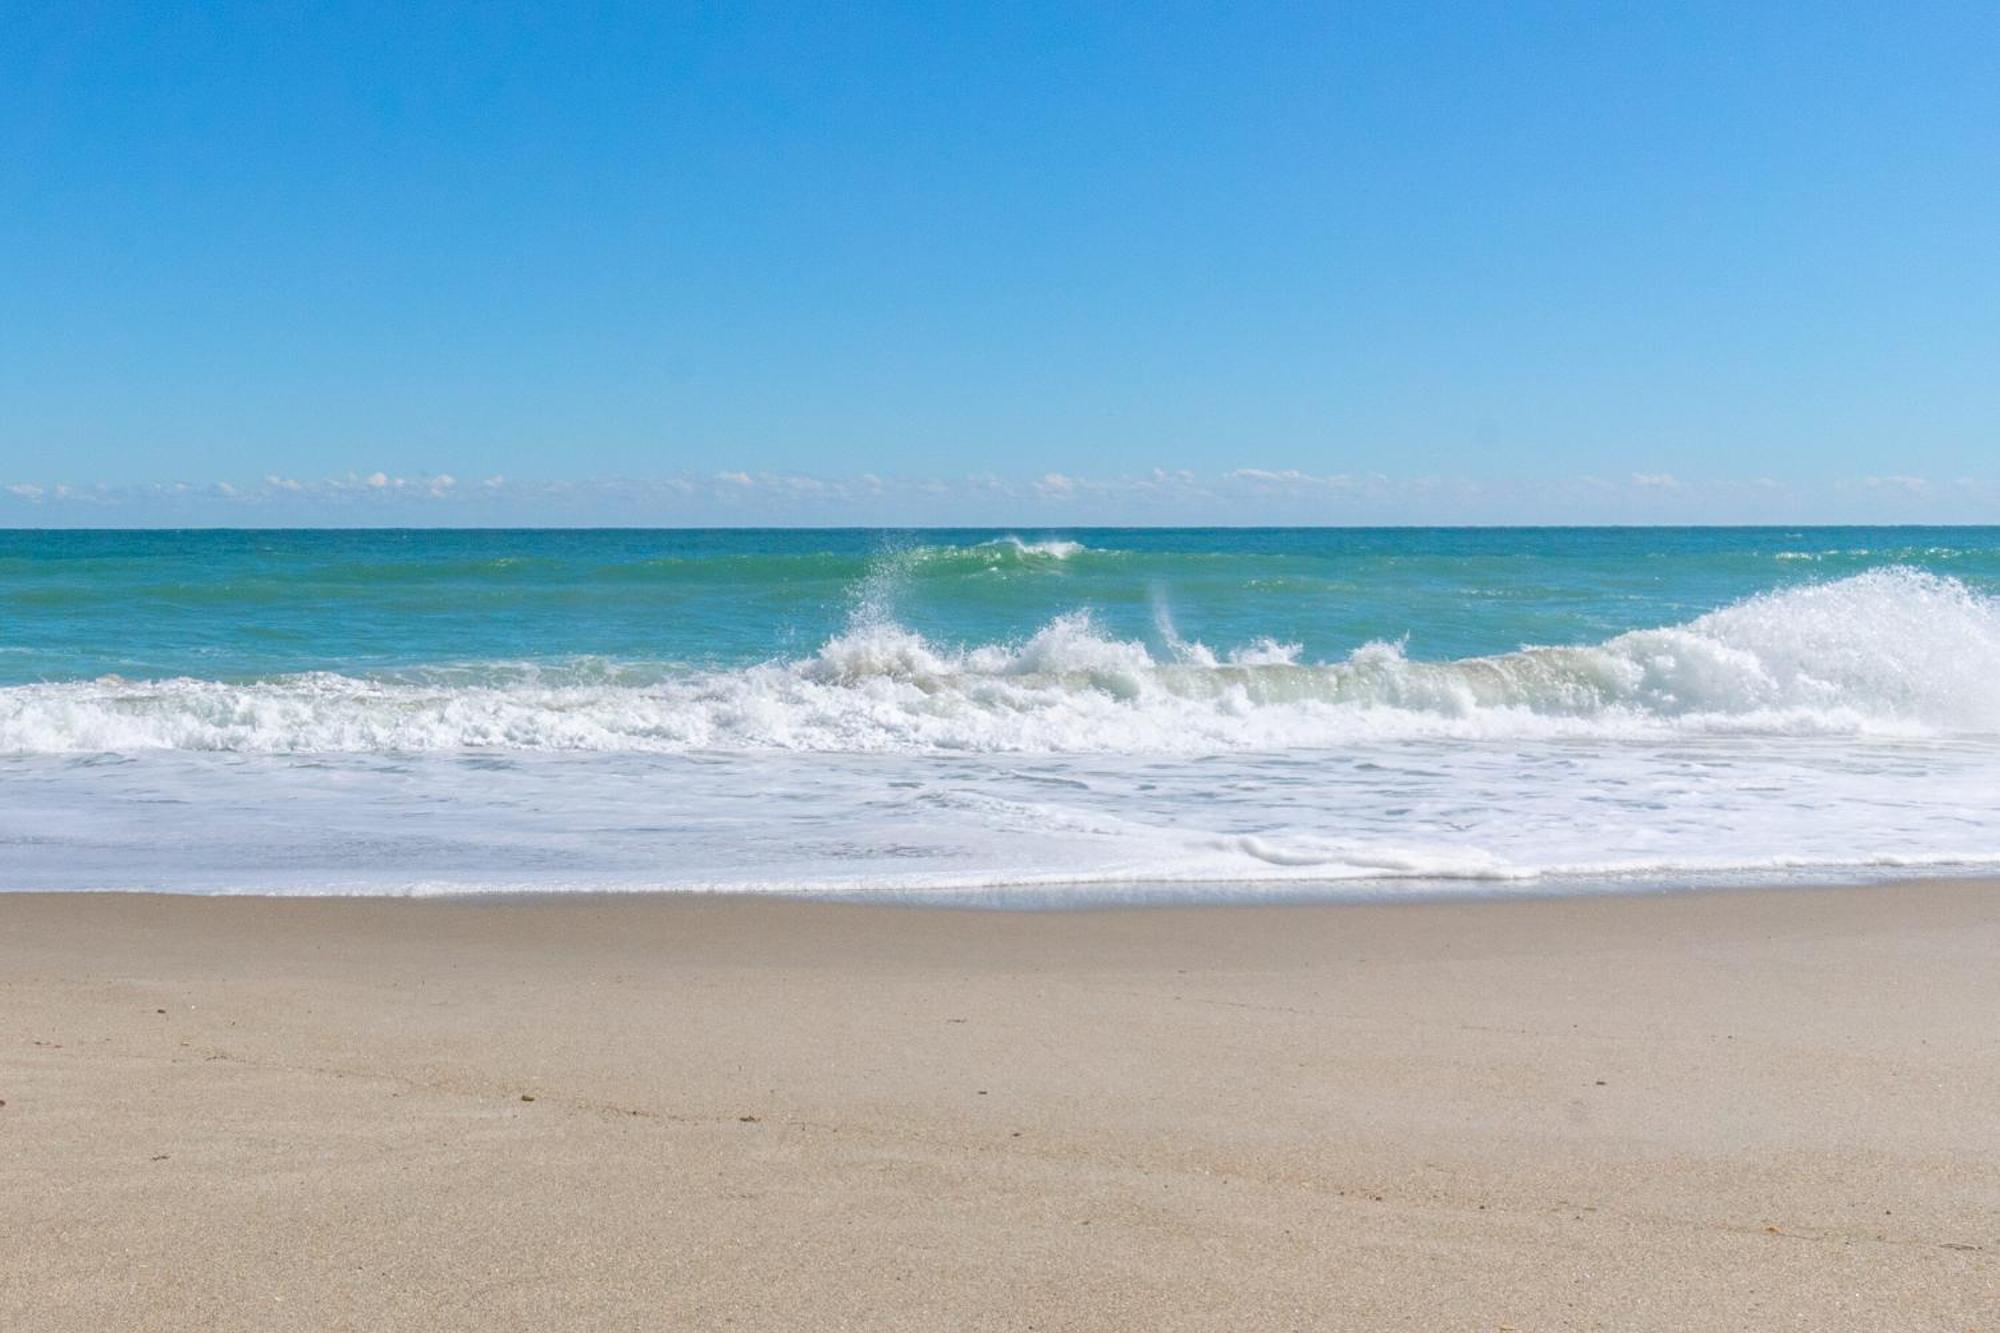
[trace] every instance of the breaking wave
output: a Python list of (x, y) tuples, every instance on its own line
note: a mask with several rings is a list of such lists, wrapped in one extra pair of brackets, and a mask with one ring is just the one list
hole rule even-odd
[[(20, 755), (192, 750), (280, 753), (504, 750), (1179, 753), (1292, 750), (1394, 738), (1662, 737), (1685, 733), (1982, 735), (2000, 733), (2000, 604), (1955, 580), (1900, 567), (1755, 596), (1679, 625), (1624, 634), (1592, 646), (1546, 647), (1438, 663), (1410, 659), (1396, 643), (1370, 642), (1337, 662), (1301, 663), (1298, 648), (1266, 639), (1224, 652), (1169, 637), (1165, 654), (1101, 632), (1085, 612), (1059, 616), (1025, 641), (954, 648), (885, 619), (861, 622), (802, 659), (728, 670), (576, 675), (524, 670), (371, 677), (310, 673), (242, 684), (190, 679), (48, 683), (0, 689), (0, 752)], [(1062, 560), (1080, 547), (1005, 539), (999, 558)]]
[[(1013, 534), (994, 540), (980, 543), (969, 549), (988, 558), (997, 557), (1028, 561), (1041, 560), (1067, 560), (1088, 550), (1083, 544), (1072, 540), (1056, 539), (1029, 542)], [(948, 552), (956, 553), (957, 548), (940, 548)]]

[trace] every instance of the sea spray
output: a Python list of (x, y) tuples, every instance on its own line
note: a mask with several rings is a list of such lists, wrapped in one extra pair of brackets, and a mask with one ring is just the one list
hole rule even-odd
[(20, 755), (185, 750), (273, 753), (457, 751), (850, 751), (871, 753), (1182, 754), (1302, 750), (1393, 739), (1668, 738), (1677, 735), (1985, 736), (2000, 733), (2000, 606), (1953, 578), (1897, 567), (1760, 594), (1676, 625), (1624, 633), (1590, 646), (1544, 647), (1449, 661), (1419, 661), (1400, 643), (1374, 640), (1331, 662), (1300, 663), (1298, 647), (1264, 636), (1222, 654), (1181, 638), (1162, 610), (1163, 654), (1103, 630), (1088, 610), (1060, 614), (1021, 641), (958, 645), (935, 642), (892, 618), (895, 562), (860, 597), (848, 627), (802, 658), (717, 670), (597, 662), (440, 671), (312, 672), (239, 682), (197, 679), (68, 681), (0, 688), (0, 753)]

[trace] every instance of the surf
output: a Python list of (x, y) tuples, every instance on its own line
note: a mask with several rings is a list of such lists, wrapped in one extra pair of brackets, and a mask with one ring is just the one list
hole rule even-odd
[(187, 677), (47, 682), (0, 688), (0, 754), (31, 755), (181, 750), (287, 754), (494, 751), (1128, 754), (1275, 753), (1389, 740), (1668, 739), (1681, 735), (1973, 737), (2000, 732), (2000, 603), (1955, 578), (1905, 566), (1760, 592), (1686, 621), (1579, 645), (1536, 646), (1460, 659), (1421, 661), (1400, 641), (1373, 639), (1330, 661), (1307, 662), (1276, 634), (1217, 649), (1163, 629), (1152, 642), (1108, 632), (1088, 608), (1061, 613), (1019, 640), (961, 644), (932, 639), (894, 618), (894, 581), (879, 580), (843, 629), (796, 657), (723, 668), (597, 660), (459, 663), (367, 673), (316, 671), (237, 681)]

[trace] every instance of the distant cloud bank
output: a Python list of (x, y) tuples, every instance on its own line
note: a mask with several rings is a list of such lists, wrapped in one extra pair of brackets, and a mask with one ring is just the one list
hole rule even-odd
[(1246, 466), (1209, 474), (1174, 468), (1105, 476), (1050, 471), (1033, 477), (828, 475), (730, 469), (649, 477), (600, 477), (570, 480), (351, 470), (336, 475), (130, 484), (90, 483), (46, 477), (0, 478), (0, 526), (60, 526), (845, 525), (921, 526), (1183, 524), (1354, 524), (2000, 522), (2000, 479), (1865, 476), (1802, 484), (1768, 478), (1698, 480), (1656, 472), (1544, 479), (1402, 476)]

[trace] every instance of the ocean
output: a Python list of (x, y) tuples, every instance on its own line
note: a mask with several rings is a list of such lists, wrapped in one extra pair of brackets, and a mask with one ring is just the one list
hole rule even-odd
[(18, 531), (0, 533), (0, 888), (349, 895), (689, 889), (780, 891), (1028, 906), (1249, 896), (1568, 892), (1984, 872), (2000, 865), (2000, 528), (1090, 530)]

